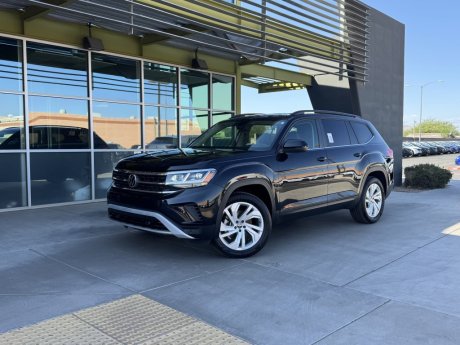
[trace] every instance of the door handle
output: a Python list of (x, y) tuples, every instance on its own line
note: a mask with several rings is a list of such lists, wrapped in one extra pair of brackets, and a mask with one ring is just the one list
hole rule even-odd
[(327, 157), (321, 156), (323, 157), (318, 157), (317, 160), (321, 162), (323, 162), (327, 160)]
[(358, 153), (354, 153), (354, 157), (360, 158), (363, 154), (359, 152)]

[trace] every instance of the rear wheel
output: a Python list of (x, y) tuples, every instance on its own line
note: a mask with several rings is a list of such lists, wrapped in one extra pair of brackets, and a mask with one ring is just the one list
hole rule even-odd
[(354, 220), (360, 223), (374, 223), (378, 221), (383, 213), (385, 202), (384, 189), (382, 184), (379, 179), (375, 178), (371, 178), (367, 180), (362, 192), (359, 202), (352, 208), (351, 207), (350, 212)]
[(261, 250), (267, 241), (272, 227), (271, 217), (267, 207), (259, 198), (247, 193), (236, 193), (230, 197), (225, 207), (218, 225), (218, 233), (213, 242), (217, 249), (226, 256), (240, 258), (251, 256)]

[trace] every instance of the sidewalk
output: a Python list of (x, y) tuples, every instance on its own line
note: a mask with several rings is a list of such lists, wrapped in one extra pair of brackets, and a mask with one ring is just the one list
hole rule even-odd
[[(136, 338), (136, 319), (128, 316), (138, 308), (121, 308), (122, 324), (107, 313), (99, 321), (108, 327), (118, 327), (115, 333), (106, 332), (99, 325), (82, 317), (88, 308), (110, 308), (126, 301), (142, 302), (154, 306), (168, 306), (171, 311), (196, 322), (192, 334), (217, 334), (231, 340), (260, 344), (437, 344), (457, 344), (460, 337), (460, 204), (460, 181), (453, 181), (447, 189), (415, 193), (394, 192), (387, 201), (385, 212), (380, 222), (370, 226), (353, 223), (347, 211), (299, 219), (275, 228), (267, 247), (255, 257), (244, 260), (232, 260), (221, 257), (207, 245), (125, 229), (107, 219), (104, 203), (0, 213), (0, 333), (45, 321), (31, 328), (47, 327), (46, 320), (62, 316), (64, 321), (78, 317), (80, 326), (95, 328), (97, 336), (108, 335), (115, 342), (126, 344)], [(156, 328), (154, 312), (142, 321), (147, 330)], [(154, 343), (161, 333), (134, 343)], [(0, 344), (11, 337), (16, 332), (0, 335)], [(161, 341), (173, 341), (174, 332)]]

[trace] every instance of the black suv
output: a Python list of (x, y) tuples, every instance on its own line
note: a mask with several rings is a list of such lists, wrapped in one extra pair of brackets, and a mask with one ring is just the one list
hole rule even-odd
[(393, 187), (393, 153), (372, 124), (357, 116), (327, 112), (300, 111), (287, 115), (273, 115), (255, 114), (239, 115), (215, 125), (193, 141), (188, 147), (140, 154), (129, 157), (119, 162), (113, 172), (113, 183), (108, 192), (108, 212), (110, 217), (130, 227), (158, 233), (171, 234), (179, 238), (211, 240), (220, 251), (231, 257), (245, 257), (257, 253), (267, 242), (273, 224), (289, 216), (341, 208), (349, 208), (353, 218), (360, 223), (373, 223), (378, 221), (382, 214), (385, 202)]

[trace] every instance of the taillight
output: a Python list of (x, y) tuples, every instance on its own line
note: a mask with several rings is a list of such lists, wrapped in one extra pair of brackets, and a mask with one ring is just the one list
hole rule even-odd
[(394, 151), (390, 148), (388, 148), (387, 151), (387, 157), (391, 157), (392, 158), (394, 157), (393, 152)]

